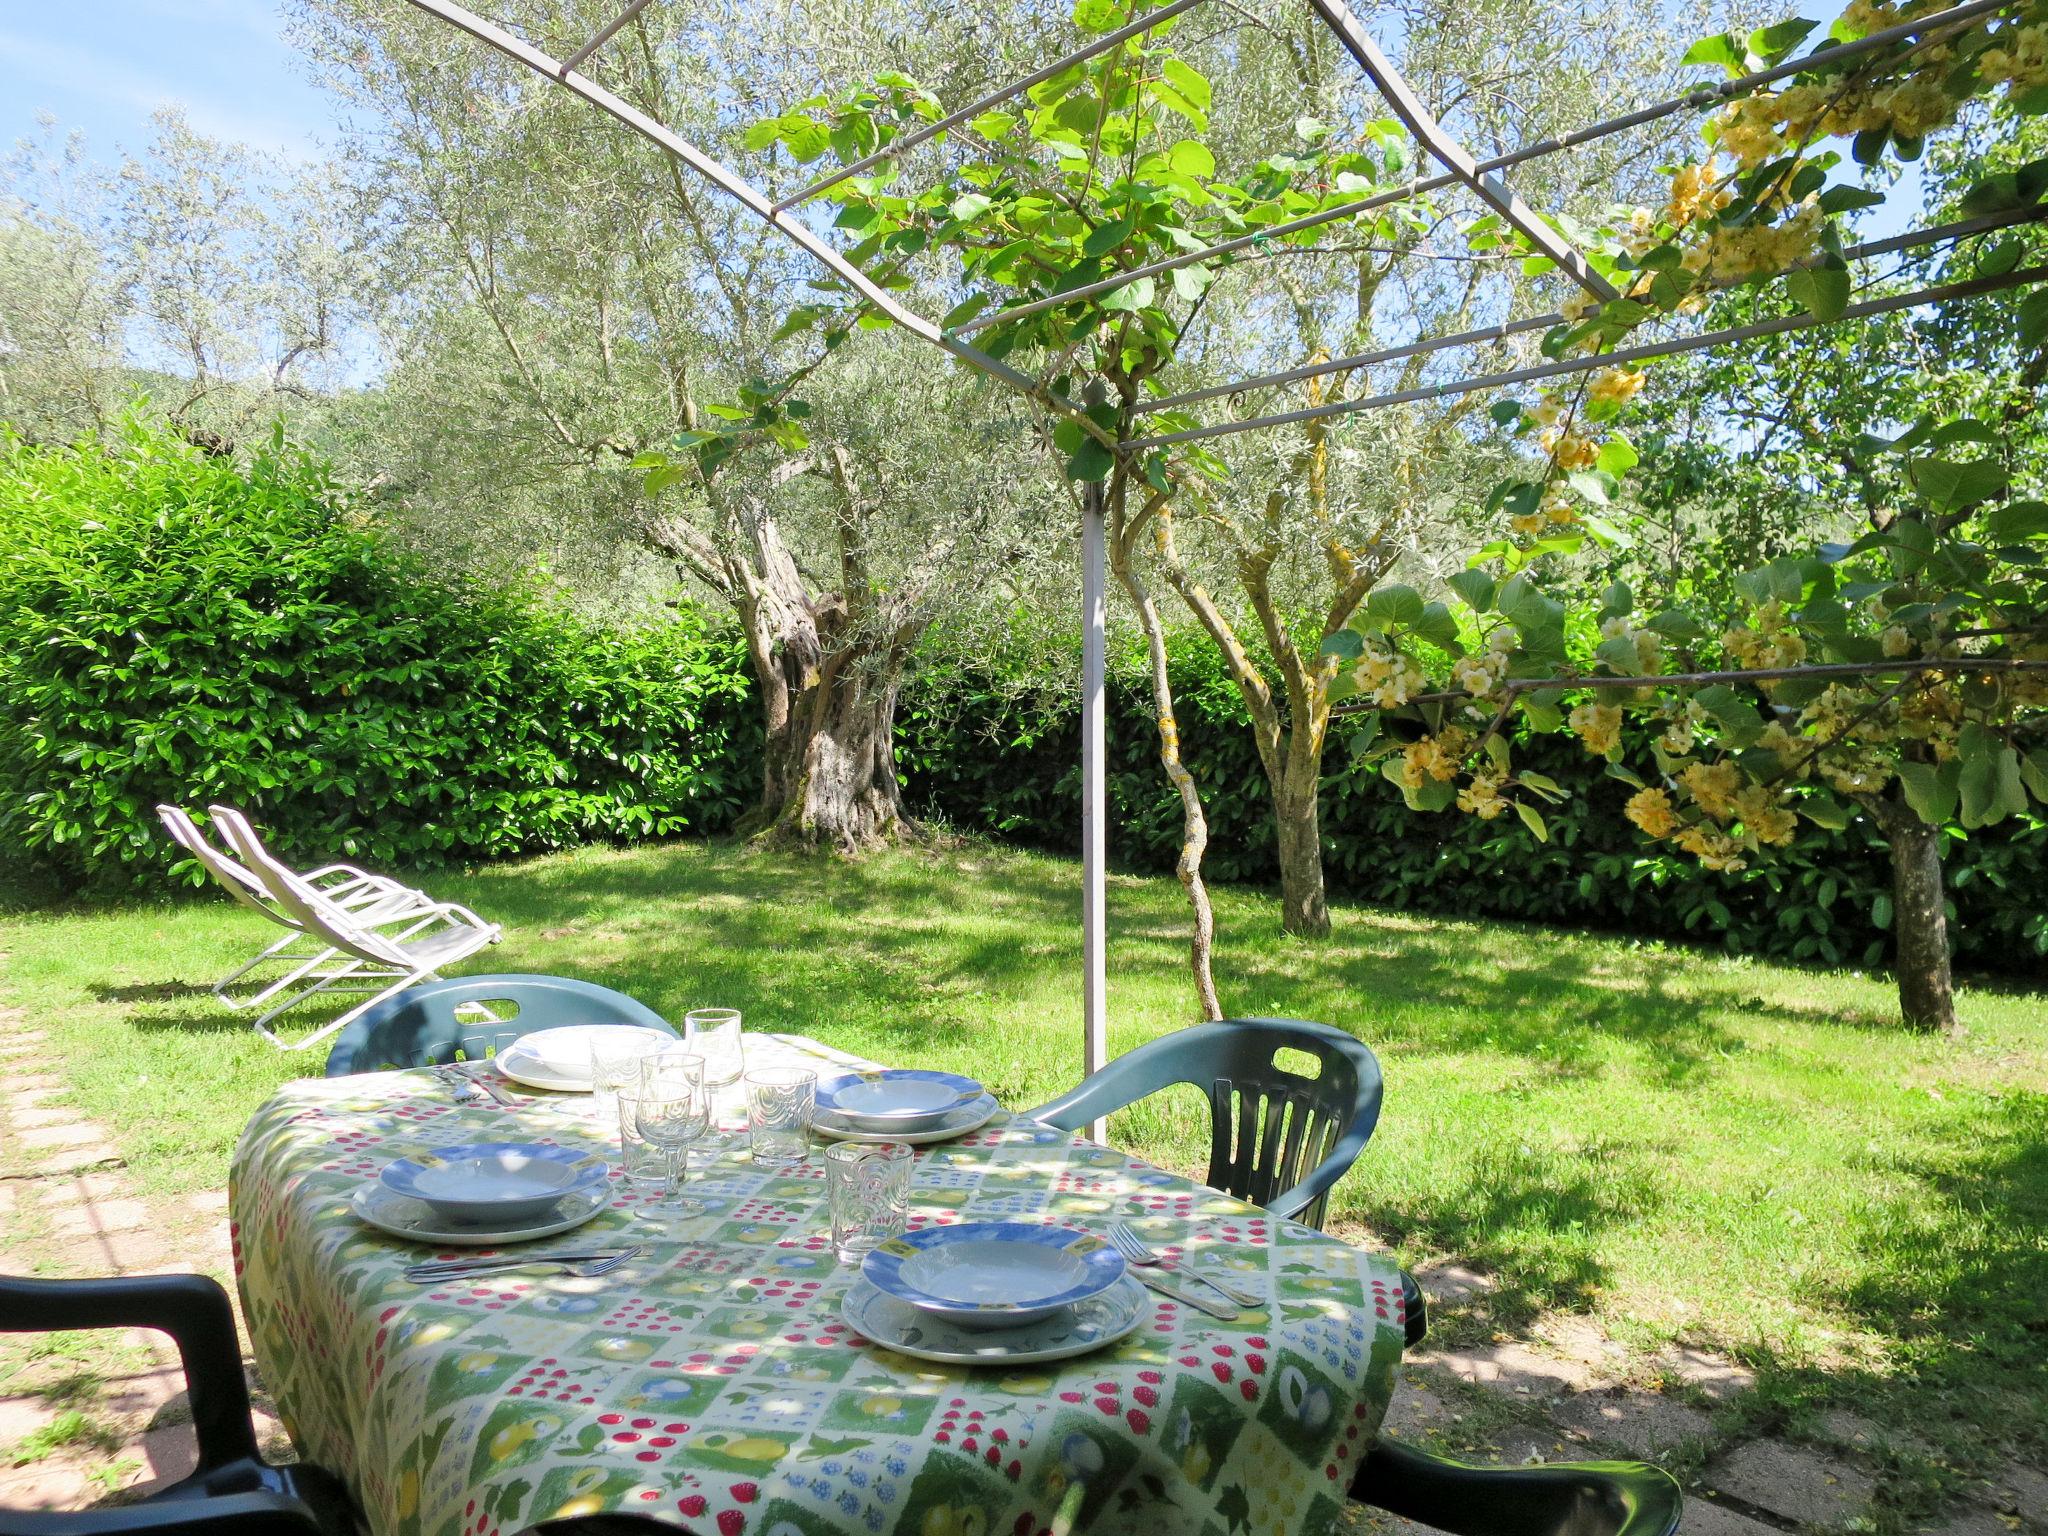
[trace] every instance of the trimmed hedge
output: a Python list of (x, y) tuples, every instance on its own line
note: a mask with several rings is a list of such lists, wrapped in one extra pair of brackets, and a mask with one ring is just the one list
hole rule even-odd
[[(1544, 811), (1551, 839), (1541, 844), (1511, 816), (1487, 823), (1458, 812), (1414, 814), (1378, 774), (1351, 765), (1338, 732), (1321, 803), (1326, 879), (1333, 896), (1460, 917), (1491, 917), (1719, 943), (1732, 952), (1834, 964), (1880, 964), (1889, 952), (1890, 870), (1887, 849), (1862, 818), (1839, 834), (1803, 822), (1796, 844), (1736, 875), (1715, 874), (1648, 844), (1620, 815), (1629, 790), (1567, 737), (1524, 737), (1515, 744), (1516, 761), (1553, 777), (1570, 799)], [(906, 695), (898, 759), (917, 807), (959, 826), (1049, 850), (1070, 851), (1077, 846), (1079, 719), (1074, 702), (1023, 693), (986, 665), (951, 661), (929, 666)], [(1211, 828), (1205, 870), (1215, 882), (1278, 882), (1275, 834), (1253, 739), (1219, 656), (1200, 636), (1178, 638), (1171, 663), (1185, 759), (1200, 784)], [(1959, 964), (1982, 971), (2048, 976), (2048, 822), (2028, 818), (1952, 839), (1946, 859)], [(1150, 691), (1135, 655), (1111, 673), (1108, 783), (1111, 857), (1125, 868), (1171, 874), (1180, 852), (1180, 807), (1158, 763)]]
[(0, 444), (0, 847), (60, 889), (160, 889), (173, 878), (156, 802), (239, 804), (290, 854), (410, 871), (593, 839), (661, 836), (725, 826), (754, 791), (741, 647), (695, 617), (631, 632), (581, 621), (534, 589), (477, 589), (439, 580), (356, 519), (325, 467), (277, 441), (245, 466), (203, 454), (161, 429), (132, 423), (116, 438), (57, 449)]

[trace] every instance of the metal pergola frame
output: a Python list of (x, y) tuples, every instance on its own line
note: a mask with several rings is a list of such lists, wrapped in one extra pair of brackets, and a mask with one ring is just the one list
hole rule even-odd
[[(966, 124), (984, 111), (1073, 65), (1109, 51), (1209, 0), (1170, 0), (1131, 22), (819, 179), (779, 202), (579, 70), (651, 1), (634, 0), (565, 59), (557, 59), (451, 0), (407, 0), (595, 106), (675, 158), (788, 238), (889, 319), (959, 360), (1065, 415), (1079, 415), (1079, 405), (967, 341), (972, 334), (1200, 262), (1218, 260), (1290, 235), (1462, 184), (1596, 301), (1620, 294), (1557, 229), (1524, 203), (1502, 176), (1514, 167), (1685, 111), (1704, 110), (1827, 61), (1837, 61), (2011, 8), (2017, 0), (1971, 0), (1763, 70), (1744, 74), (1490, 158), (1478, 160), (1430, 112), (1343, 0), (1305, 0), (1441, 171), (1244, 236), (1173, 256), (944, 327), (905, 306), (791, 211), (834, 186)], [(1127, 452), (1575, 374), (1835, 322), (1950, 301), (2048, 279), (2047, 265), (1862, 300), (1826, 321), (1808, 312), (1415, 388), (1130, 439), (1116, 447)], [(1106, 579), (1104, 512), (1099, 490), (1084, 498), (1082, 768), (1084, 1069), (1091, 1073), (1106, 1061), (1105, 667)], [(1212, 386), (1145, 402), (1141, 415), (1450, 349), (1483, 346), (1564, 323), (1563, 314), (1548, 314)], [(2036, 206), (1928, 228), (1854, 247), (1842, 254), (1851, 261), (1910, 250), (2048, 218), (2048, 208)]]

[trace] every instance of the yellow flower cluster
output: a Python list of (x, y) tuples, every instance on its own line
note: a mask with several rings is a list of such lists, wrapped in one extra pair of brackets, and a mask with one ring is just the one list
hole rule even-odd
[(1559, 468), (1567, 472), (1591, 467), (1597, 459), (1598, 447), (1591, 439), (1577, 432), (1556, 427), (1546, 427), (1538, 435), (1539, 444)]
[(1589, 384), (1588, 398), (1591, 405), (1620, 407), (1632, 400), (1642, 387), (1646, 378), (1645, 371), (1616, 366), (1595, 372)]
[(1695, 763), (1687, 766), (1678, 777), (1693, 800), (1708, 814), (1718, 819), (1727, 819), (1733, 814), (1736, 794), (1741, 787), (1741, 775), (1733, 762), (1724, 760), (1712, 763)]
[(1732, 201), (1733, 193), (1717, 179), (1711, 161), (1682, 167), (1673, 175), (1670, 194), (1664, 215), (1666, 223), (1681, 229), (1698, 218), (1718, 211)]
[(1609, 754), (1619, 748), (1622, 713), (1620, 707), (1603, 705), (1589, 701), (1576, 706), (1567, 717), (1568, 726), (1579, 737), (1590, 752), (1601, 755)]
[(1738, 792), (1734, 799), (1734, 810), (1745, 829), (1761, 843), (1782, 846), (1790, 842), (1796, 829), (1796, 818), (1793, 812), (1783, 804), (1775, 791), (1764, 784), (1749, 784)]
[(1632, 629), (1624, 616), (1616, 616), (1603, 621), (1600, 631), (1603, 640), (1625, 638), (1631, 641), (1636, 650), (1638, 669), (1646, 674), (1658, 671), (1662, 660), (1662, 638), (1653, 631)]
[(1728, 655), (1742, 669), (1758, 669), (1796, 665), (1805, 660), (1808, 650), (1805, 640), (1796, 630), (1783, 604), (1774, 600), (1759, 607), (1754, 615), (1755, 627), (1738, 624), (1723, 632), (1721, 642)]
[(1853, 747), (1849, 748), (1836, 747), (1823, 754), (1819, 762), (1820, 776), (1837, 792), (1850, 795), (1877, 793), (1890, 781), (1893, 773), (1890, 761), (1881, 751), (1870, 748)]
[(1988, 83), (2003, 83), (2010, 95), (2016, 95), (2048, 82), (2048, 24), (2038, 24), (2001, 31), (1992, 45), (1978, 54), (1977, 67), (1981, 78)]
[(1354, 679), (1360, 692), (1381, 708), (1395, 708), (1405, 704), (1410, 696), (1425, 686), (1426, 676), (1415, 662), (1374, 635), (1367, 638), (1354, 672)]
[(1511, 803), (1500, 794), (1502, 780), (1493, 774), (1478, 773), (1473, 776), (1468, 787), (1459, 793), (1457, 803), (1459, 809), (1489, 821), (1502, 815)]
[(1516, 515), (1510, 519), (1510, 527), (1516, 534), (1532, 537), (1552, 525), (1568, 525), (1575, 521), (1578, 515), (1570, 500), (1568, 489), (1562, 482), (1553, 480), (1546, 485), (1539, 507), (1533, 512)]
[(1680, 848), (1694, 855), (1707, 870), (1734, 872), (1746, 867), (1736, 844), (1725, 832), (1702, 825), (1692, 825), (1679, 832), (1675, 840)]
[(1883, 656), (1891, 659), (1906, 657), (1913, 651), (1913, 641), (1910, 632), (1902, 626), (1894, 624), (1886, 628), (1880, 637)]
[(1624, 815), (1651, 838), (1667, 837), (1679, 824), (1679, 817), (1667, 792), (1660, 788), (1645, 788), (1630, 797), (1624, 808)]
[(1421, 789), (1427, 780), (1448, 781), (1456, 776), (1467, 742), (1466, 732), (1454, 725), (1433, 736), (1426, 735), (1404, 747), (1401, 780), (1410, 789)]
[(1913, 691), (1898, 707), (1898, 722), (1901, 734), (1910, 739), (1922, 741), (1930, 746), (1937, 761), (1947, 761), (1957, 754), (1957, 734), (1962, 722), (1963, 708), (1960, 695), (1952, 685), (1931, 684)]
[(1452, 667), (1452, 678), (1455, 686), (1464, 689), (1478, 699), (1486, 699), (1494, 694), (1507, 672), (1510, 655), (1518, 643), (1515, 631), (1504, 626), (1494, 631), (1483, 649), (1463, 656)]
[(1811, 259), (1817, 252), (1824, 219), (1815, 196), (1804, 199), (1792, 216), (1776, 224), (1754, 224), (1731, 228), (1716, 227), (1707, 241), (1687, 251), (1681, 260), (1685, 268), (1721, 282), (1736, 283), (1758, 274), (1783, 272)]
[(1778, 130), (1778, 96), (1757, 95), (1741, 99), (1725, 110), (1715, 122), (1718, 146), (1736, 161), (1741, 170), (1746, 171), (1784, 154), (1788, 146)]

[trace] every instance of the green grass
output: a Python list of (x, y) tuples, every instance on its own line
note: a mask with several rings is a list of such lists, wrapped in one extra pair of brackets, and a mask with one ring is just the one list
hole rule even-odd
[[(1228, 1010), (1321, 1018), (1355, 1031), (1381, 1054), (1388, 1088), (1381, 1130), (1337, 1196), (1332, 1223), (1394, 1247), (1405, 1261), (1452, 1254), (1499, 1276), (1488, 1325), (1513, 1329), (1548, 1309), (1589, 1312), (1638, 1351), (1675, 1339), (1729, 1351), (1759, 1370), (1760, 1389), (1736, 1415), (1797, 1433), (1821, 1407), (1844, 1405), (1930, 1441), (1936, 1462), (1981, 1466), (1999, 1450), (2038, 1460), (2048, 1440), (2048, 1010), (2040, 993), (1966, 990), (1961, 1041), (1901, 1032), (1888, 983), (1603, 938), (1340, 909), (1330, 943), (1285, 940), (1264, 893), (1223, 891), (1217, 971)], [(716, 844), (576, 852), (431, 882), (508, 926), (506, 943), (471, 969), (558, 971), (631, 991), (667, 1015), (713, 1003), (744, 1008), (750, 1027), (803, 1032), (886, 1061), (973, 1070), (1013, 1107), (1028, 1108), (1072, 1083), (1079, 1066), (1077, 870), (1066, 862), (982, 847), (818, 864)], [(268, 935), (224, 900), (18, 916), (0, 924), (5, 989), (58, 1044), (82, 1109), (117, 1132), (137, 1182), (157, 1201), (220, 1184), (238, 1127), (278, 1082), (319, 1069), (325, 1051), (280, 1055), (211, 1001), (203, 987)], [(1188, 1020), (1182, 912), (1173, 882), (1119, 878), (1111, 888), (1111, 1047), (1119, 1052)], [(1119, 1121), (1117, 1137), (1172, 1165), (1194, 1166), (1207, 1129), (1191, 1092)]]

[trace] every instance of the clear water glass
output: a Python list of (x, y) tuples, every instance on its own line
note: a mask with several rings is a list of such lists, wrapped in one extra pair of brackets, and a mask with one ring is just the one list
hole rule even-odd
[(683, 1195), (689, 1147), (704, 1135), (710, 1120), (710, 1092), (705, 1083), (703, 1058), (693, 1053), (671, 1049), (650, 1053), (641, 1057), (639, 1089), (632, 1099), (633, 1120), (640, 1135), (664, 1152), (665, 1174), (662, 1208), (674, 1217), (702, 1215), (708, 1208), (705, 1202)]
[(816, 1073), (806, 1069), (773, 1066), (746, 1073), (744, 1079), (747, 1089), (750, 1149), (754, 1163), (773, 1168), (794, 1168), (806, 1162), (815, 1107)]
[(706, 1065), (706, 1083), (713, 1091), (713, 1124), (699, 1145), (703, 1156), (710, 1158), (739, 1151), (740, 1133), (725, 1131), (718, 1126), (720, 1089), (728, 1088), (741, 1080), (744, 1069), (741, 1011), (727, 1008), (709, 1008), (689, 1010), (684, 1019), (684, 1042), (687, 1049), (704, 1057)]
[(635, 1184), (665, 1184), (668, 1176), (667, 1157), (663, 1149), (640, 1132), (638, 1121), (637, 1060), (634, 1078), (614, 1095), (620, 1136), (622, 1175)]
[(705, 1083), (714, 1088), (728, 1086), (741, 1078), (744, 1068), (741, 1012), (727, 1007), (689, 1010), (684, 1020), (684, 1040), (686, 1048), (705, 1058)]
[(864, 1254), (906, 1229), (914, 1151), (905, 1143), (856, 1144), (836, 1142), (825, 1153), (833, 1248), (842, 1262), (858, 1263)]
[(593, 1033), (590, 1044), (592, 1092), (601, 1116), (615, 1115), (618, 1094), (638, 1088), (640, 1059), (648, 1053), (645, 1037), (622, 1030), (617, 1032), (624, 1040), (610, 1039), (611, 1031), (600, 1030)]

